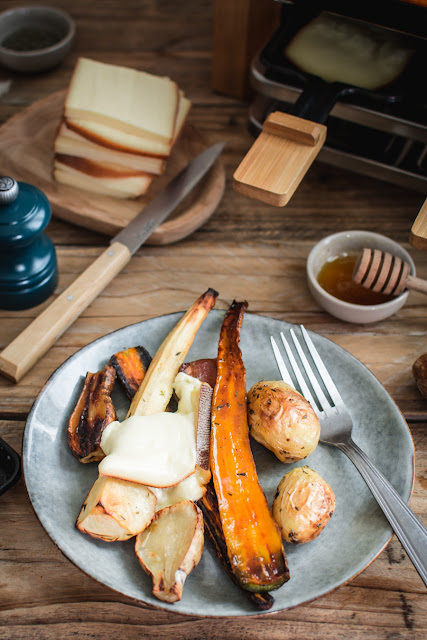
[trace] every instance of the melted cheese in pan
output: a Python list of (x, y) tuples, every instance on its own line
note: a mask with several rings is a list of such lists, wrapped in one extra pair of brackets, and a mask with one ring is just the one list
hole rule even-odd
[(365, 89), (374, 90), (393, 82), (402, 73), (413, 54), (412, 50), (405, 46), (403, 39), (387, 30), (326, 13), (322, 13), (297, 32), (283, 52), (289, 60), (304, 72), (316, 75), (328, 82), (342, 82)]

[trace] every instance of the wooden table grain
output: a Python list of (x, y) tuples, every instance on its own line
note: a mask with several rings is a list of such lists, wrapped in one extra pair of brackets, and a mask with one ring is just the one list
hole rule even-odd
[[(276, 209), (233, 193), (230, 177), (253, 140), (247, 129), (247, 103), (211, 92), (212, 1), (203, 0), (175, 3), (170, 0), (124, 0), (117, 2), (56, 0), (55, 4), (69, 12), (78, 24), (74, 47), (63, 65), (47, 73), (30, 76), (0, 70), (0, 124), (35, 100), (66, 87), (77, 57), (81, 55), (168, 75), (177, 81), (194, 103), (189, 121), (203, 131), (211, 142), (227, 141), (224, 158), (227, 180), (225, 196), (213, 216), (191, 236), (171, 246), (144, 246), (18, 385), (0, 379), (0, 435), (20, 452), (25, 421), (34, 400), (49, 376), (63, 361), (87, 343), (111, 331), (140, 320), (187, 308), (209, 285), (221, 292), (217, 306), (225, 309), (233, 299), (248, 299), (250, 312), (299, 323), (325, 335), (360, 359), (381, 381), (408, 421), (416, 451), (415, 485), (410, 505), (420, 519), (427, 523), (427, 400), (420, 395), (412, 376), (412, 364), (419, 355), (427, 351), (426, 296), (412, 291), (404, 308), (393, 317), (373, 325), (353, 325), (338, 321), (321, 310), (311, 298), (305, 279), (305, 260), (314, 243), (327, 234), (348, 229), (363, 229), (384, 233), (409, 249), (420, 277), (427, 278), (427, 253), (409, 247), (409, 231), (424, 200), (424, 195), (316, 162), (286, 208)], [(427, 637), (426, 589), (395, 536), (377, 559), (354, 580), (317, 600), (288, 611), (244, 619), (211, 619), (180, 615), (140, 605), (95, 582), (70, 563), (49, 538), (33, 512), (23, 480), (0, 498), (0, 640), (44, 640), (81, 638), (216, 640), (289, 639), (421, 639)], [(108, 237), (53, 219), (47, 229), (57, 249), (60, 277), (57, 295), (102, 252), (108, 242)], [(20, 312), (0, 311), (0, 349), (5, 347), (45, 305)], [(10, 2), (0, 1), (0, 11), (10, 7)]]

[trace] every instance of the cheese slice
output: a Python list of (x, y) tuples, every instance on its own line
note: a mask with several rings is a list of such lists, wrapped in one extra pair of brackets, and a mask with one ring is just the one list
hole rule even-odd
[(142, 134), (151, 139), (169, 143), (173, 140), (179, 101), (179, 91), (177, 85), (168, 78), (160, 77), (130, 68), (107, 64), (85, 58), (80, 58), (73, 73), (65, 103), (65, 117), (69, 119), (84, 119), (101, 124), (114, 127), (125, 133), (136, 135)]
[(112, 125), (86, 118), (71, 118), (65, 113), (65, 121), (67, 128), (72, 130), (84, 137), (100, 145), (113, 149), (126, 152), (139, 153), (146, 155), (151, 155), (162, 158), (168, 158), (171, 152), (172, 146), (176, 141), (181, 132), (191, 106), (191, 101), (180, 92), (180, 97), (178, 111), (174, 127), (174, 135), (172, 143), (153, 139), (147, 136), (143, 132), (139, 135), (128, 133)]
[(53, 171), (54, 177), (57, 182), (69, 186), (91, 192), (124, 199), (138, 197), (146, 193), (152, 181), (152, 176), (148, 174), (143, 174), (131, 176), (111, 177), (113, 176), (105, 177), (91, 175), (78, 170), (55, 159)]
[(142, 154), (132, 153), (110, 149), (102, 145), (97, 144), (80, 135), (62, 123), (54, 143), (54, 150), (56, 154), (62, 154), (90, 160), (100, 163), (112, 163), (119, 166), (158, 175), (163, 173), (165, 165), (164, 159)]
[(55, 161), (68, 166), (86, 174), (96, 177), (107, 178), (147, 177), (152, 178), (151, 174), (143, 171), (109, 162), (96, 162), (87, 158), (64, 154), (55, 154)]

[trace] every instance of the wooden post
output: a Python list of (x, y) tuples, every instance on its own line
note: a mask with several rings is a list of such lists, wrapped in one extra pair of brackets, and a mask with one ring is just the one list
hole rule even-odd
[(279, 24), (280, 10), (280, 3), (269, 0), (214, 0), (212, 90), (240, 99), (246, 99), (249, 94), (249, 69), (252, 60), (274, 31)]

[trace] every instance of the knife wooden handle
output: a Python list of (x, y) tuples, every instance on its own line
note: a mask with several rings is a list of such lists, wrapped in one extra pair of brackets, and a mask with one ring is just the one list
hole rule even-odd
[(19, 335), (0, 353), (0, 372), (13, 381), (18, 382), (23, 376), (49, 348), (129, 261), (131, 257), (129, 249), (123, 244), (116, 242), (111, 245), (53, 302)]
[(413, 224), (410, 234), (410, 243), (413, 247), (418, 249), (427, 250), (427, 199), (426, 199), (420, 210), (418, 215), (416, 219)]

